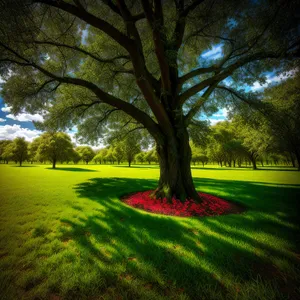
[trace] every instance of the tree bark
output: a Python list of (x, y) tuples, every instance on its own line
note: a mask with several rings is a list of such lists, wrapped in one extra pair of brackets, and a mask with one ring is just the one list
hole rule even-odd
[(293, 159), (293, 155), (290, 151), (289, 153), (290, 157), (290, 161), (291, 161), (293, 167), (296, 167), (294, 157)]
[(251, 153), (250, 158), (252, 164), (252, 168), (253, 170), (257, 170), (256, 159), (254, 155), (252, 154)]
[(157, 141), (157, 145), (156, 147), (159, 160), (160, 170), (160, 176), (158, 186), (154, 193), (155, 198), (166, 198), (169, 202), (173, 197), (183, 202), (187, 199), (192, 199), (197, 202), (202, 202), (194, 186), (191, 171), (191, 149), (189, 143), (189, 138), (187, 130), (185, 127), (181, 127), (173, 136), (166, 137), (163, 143)]
[(298, 171), (300, 171), (300, 154), (297, 149), (295, 152), (295, 154), (298, 166)]
[(53, 169), (57, 168), (56, 167), (56, 159), (53, 159), (52, 166)]

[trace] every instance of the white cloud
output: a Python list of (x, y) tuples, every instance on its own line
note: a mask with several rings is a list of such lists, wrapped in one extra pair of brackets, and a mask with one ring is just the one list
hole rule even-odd
[(204, 58), (212, 59), (216, 59), (222, 57), (223, 53), (222, 52), (222, 45), (216, 45), (218, 46), (213, 46), (211, 50), (209, 50), (200, 56), (202, 56)]
[(12, 107), (6, 106), (5, 106), (1, 108), (1, 111), (4, 112), (10, 112)]
[(6, 117), (20, 122), (30, 122), (34, 121), (43, 122), (43, 116), (39, 114), (30, 114), (25, 112), (17, 115), (16, 116), (12, 114), (7, 115)]
[(6, 120), (7, 119), (0, 118), (0, 122), (5, 122)]
[(293, 70), (283, 74), (269, 76), (268, 75), (265, 83), (261, 85), (258, 81), (254, 82), (254, 83), (251, 88), (252, 91), (257, 91), (265, 88), (274, 83), (278, 83), (291, 77), (296, 73), (296, 70)]
[(207, 119), (209, 120), (211, 125), (213, 126), (218, 123), (222, 121), (225, 121), (223, 120), (217, 119), (219, 120), (215, 119)]
[(38, 137), (42, 132), (34, 129), (35, 130), (31, 130), (27, 128), (23, 128), (19, 125), (16, 124), (12, 125), (8, 125), (0, 126), (0, 140), (6, 139), (10, 139), (11, 140), (17, 137), (24, 137), (27, 141), (31, 142), (34, 138)]
[(218, 110), (220, 111), (214, 114), (213, 113), (213, 117), (220, 118), (224, 119), (227, 118), (228, 114), (228, 109), (224, 108), (220, 110)]

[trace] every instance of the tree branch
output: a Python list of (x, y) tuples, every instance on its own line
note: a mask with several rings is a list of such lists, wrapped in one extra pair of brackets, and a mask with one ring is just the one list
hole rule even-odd
[(129, 51), (129, 47), (132, 40), (113, 26), (104, 20), (88, 12), (84, 9), (65, 2), (61, 0), (57, 1), (58, 0), (33, 0), (33, 2), (45, 4), (60, 9), (73, 15), (84, 21), (94, 27), (102, 31), (108, 35), (120, 45), (128, 51)]
[(112, 63), (116, 60), (121, 59), (126, 59), (130, 60), (130, 56), (126, 55), (121, 55), (111, 58), (106, 59), (104, 58), (100, 58), (99, 56), (92, 53), (82, 48), (75, 46), (71, 46), (66, 44), (50, 41), (41, 41), (33, 40), (35, 41), (30, 41), (27, 43), (32, 43), (40, 45), (48, 45), (65, 48), (73, 50), (84, 54), (96, 60), (101, 63)]
[(190, 123), (193, 118), (198, 112), (202, 106), (209, 97), (214, 90), (217, 84), (212, 84), (204, 93), (200, 98), (194, 105), (185, 117), (185, 123), (188, 124)]
[(185, 17), (196, 8), (202, 3), (206, 0), (194, 0), (194, 2), (185, 8), (183, 12), (182, 11), (182, 16)]
[(54, 74), (42, 67), (33, 62), (31, 62), (25, 58), (15, 51), (0, 42), (0, 45), (5, 49), (24, 61), (24, 63), (18, 61), (10, 60), (10, 62), (27, 66), (35, 68), (48, 77), (62, 83), (70, 84), (87, 88), (91, 91), (103, 102), (119, 109), (131, 116), (146, 127), (149, 132), (154, 136), (161, 139), (160, 135), (161, 131), (157, 123), (153, 121), (151, 117), (147, 114), (133, 105), (114, 96), (107, 93), (101, 89), (93, 83), (86, 80), (72, 77), (61, 77)]
[(190, 79), (199, 75), (200, 75), (217, 71), (220, 69), (218, 66), (212, 66), (210, 67), (204, 68), (200, 68), (193, 70), (190, 72), (184, 75), (179, 78), (179, 85), (180, 87), (184, 84), (183, 83)]
[(263, 51), (265, 52), (259, 52), (254, 54), (247, 57), (242, 58), (236, 62), (229, 66), (223, 69), (222, 72), (217, 74), (212, 77), (201, 82), (195, 85), (180, 95), (180, 104), (183, 105), (185, 101), (191, 97), (192, 96), (199, 92), (213, 83), (218, 83), (223, 80), (229, 76), (237, 69), (242, 66), (246, 64), (257, 60), (261, 60), (271, 58), (275, 58), (284, 57), (284, 54), (287, 58), (288, 54), (286, 51), (282, 52), (267, 52)]

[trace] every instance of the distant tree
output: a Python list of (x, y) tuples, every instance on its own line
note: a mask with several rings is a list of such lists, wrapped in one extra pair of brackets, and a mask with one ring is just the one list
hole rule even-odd
[(99, 163), (97, 162), (101, 163), (99, 164), (106, 163), (106, 157), (108, 150), (108, 148), (103, 148), (97, 151), (99, 152), (94, 156), (93, 161), (95, 161), (95, 163)]
[(273, 142), (272, 136), (268, 134), (267, 129), (261, 121), (260, 123), (261, 117), (257, 112), (256, 116), (257, 118), (250, 121), (244, 120), (241, 116), (237, 116), (233, 119), (233, 123), (239, 136), (243, 141), (242, 145), (245, 147), (246, 154), (251, 162), (254, 170), (256, 170), (257, 166), (256, 162), (259, 156), (264, 155), (271, 146)]
[(149, 163), (147, 164), (151, 164), (151, 162), (158, 162), (158, 159), (156, 149), (155, 150), (154, 148), (150, 150), (145, 153), (145, 160)]
[(0, 143), (0, 160), (2, 160), (5, 162), (3, 163), (8, 163), (10, 155), (11, 154), (12, 156), (12, 151), (8, 150), (9, 151), (5, 152), (6, 147), (13, 142), (10, 140), (1, 140)]
[(13, 156), (14, 146), (12, 140), (11, 143), (7, 143), (4, 148), (4, 150), (2, 156), (5, 162), (8, 164), (8, 162), (14, 158)]
[(107, 150), (105, 157), (106, 160), (109, 161), (112, 165), (116, 159), (113, 147), (111, 145)]
[(12, 145), (12, 157), (15, 161), (19, 162), (19, 165), (22, 166), (22, 162), (28, 158), (28, 144), (29, 144), (26, 140), (25, 142), (25, 138), (18, 137), (14, 139)]
[(299, 172), (300, 170), (300, 72), (298, 71), (293, 78), (288, 79), (276, 86), (267, 89), (264, 94), (264, 101), (269, 109), (264, 115), (266, 121), (269, 129), (269, 134), (275, 137), (282, 148), (289, 152), (291, 157), (295, 155), (297, 162)]
[(114, 156), (116, 159), (118, 164), (120, 164), (122, 160), (124, 157), (124, 150), (122, 146), (122, 143), (116, 143), (114, 146), (113, 150)]
[(39, 146), (40, 146), (41, 140), (40, 138), (36, 138), (29, 144), (28, 151), (28, 158), (31, 163), (33, 163), (33, 161), (38, 160), (38, 156), (37, 154)]
[(91, 147), (87, 146), (78, 146), (75, 150), (78, 152), (81, 157), (82, 160), (87, 164), (94, 158), (95, 154), (95, 153)]
[(81, 156), (80, 155), (77, 151), (73, 149), (72, 156), (72, 160), (74, 164), (76, 164), (81, 160)]
[(39, 137), (39, 146), (37, 152), (39, 159), (43, 161), (48, 160), (52, 161), (52, 168), (55, 169), (57, 161), (65, 161), (67, 157), (71, 158), (73, 153), (73, 147), (70, 136), (65, 133), (61, 132), (46, 132)]
[(191, 147), (192, 155), (191, 161), (194, 165), (198, 162), (200, 161), (199, 158), (201, 154), (201, 152), (200, 148), (195, 145), (195, 144), (191, 142), (190, 147)]
[(144, 151), (141, 152), (137, 154), (136, 155), (135, 157), (136, 161), (141, 162), (139, 163), (143, 163), (147, 160), (145, 158), (146, 152), (142, 152)]
[(124, 156), (128, 163), (129, 168), (130, 167), (132, 162), (134, 159), (136, 154), (137, 154), (141, 151), (141, 147), (139, 143), (139, 136), (134, 134), (129, 134), (131, 135), (127, 135), (126, 137), (122, 142), (124, 154)]

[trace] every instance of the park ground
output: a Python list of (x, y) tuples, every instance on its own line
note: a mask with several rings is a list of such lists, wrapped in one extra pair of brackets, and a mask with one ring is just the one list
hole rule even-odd
[(0, 299), (157, 299), (300, 299), (300, 236), (298, 224), (300, 193), (300, 172), (290, 168), (271, 167), (261, 170), (219, 168), (215, 166), (193, 167), (193, 177), (198, 190), (231, 200), (247, 207), (246, 211), (240, 214), (201, 218), (183, 218), (152, 214), (129, 207), (118, 199), (123, 195), (132, 192), (155, 188), (159, 173), (158, 166), (134, 166), (130, 168), (125, 166), (81, 165), (59, 165), (55, 171), (46, 165), (26, 165), (20, 167), (10, 164), (0, 166)]

